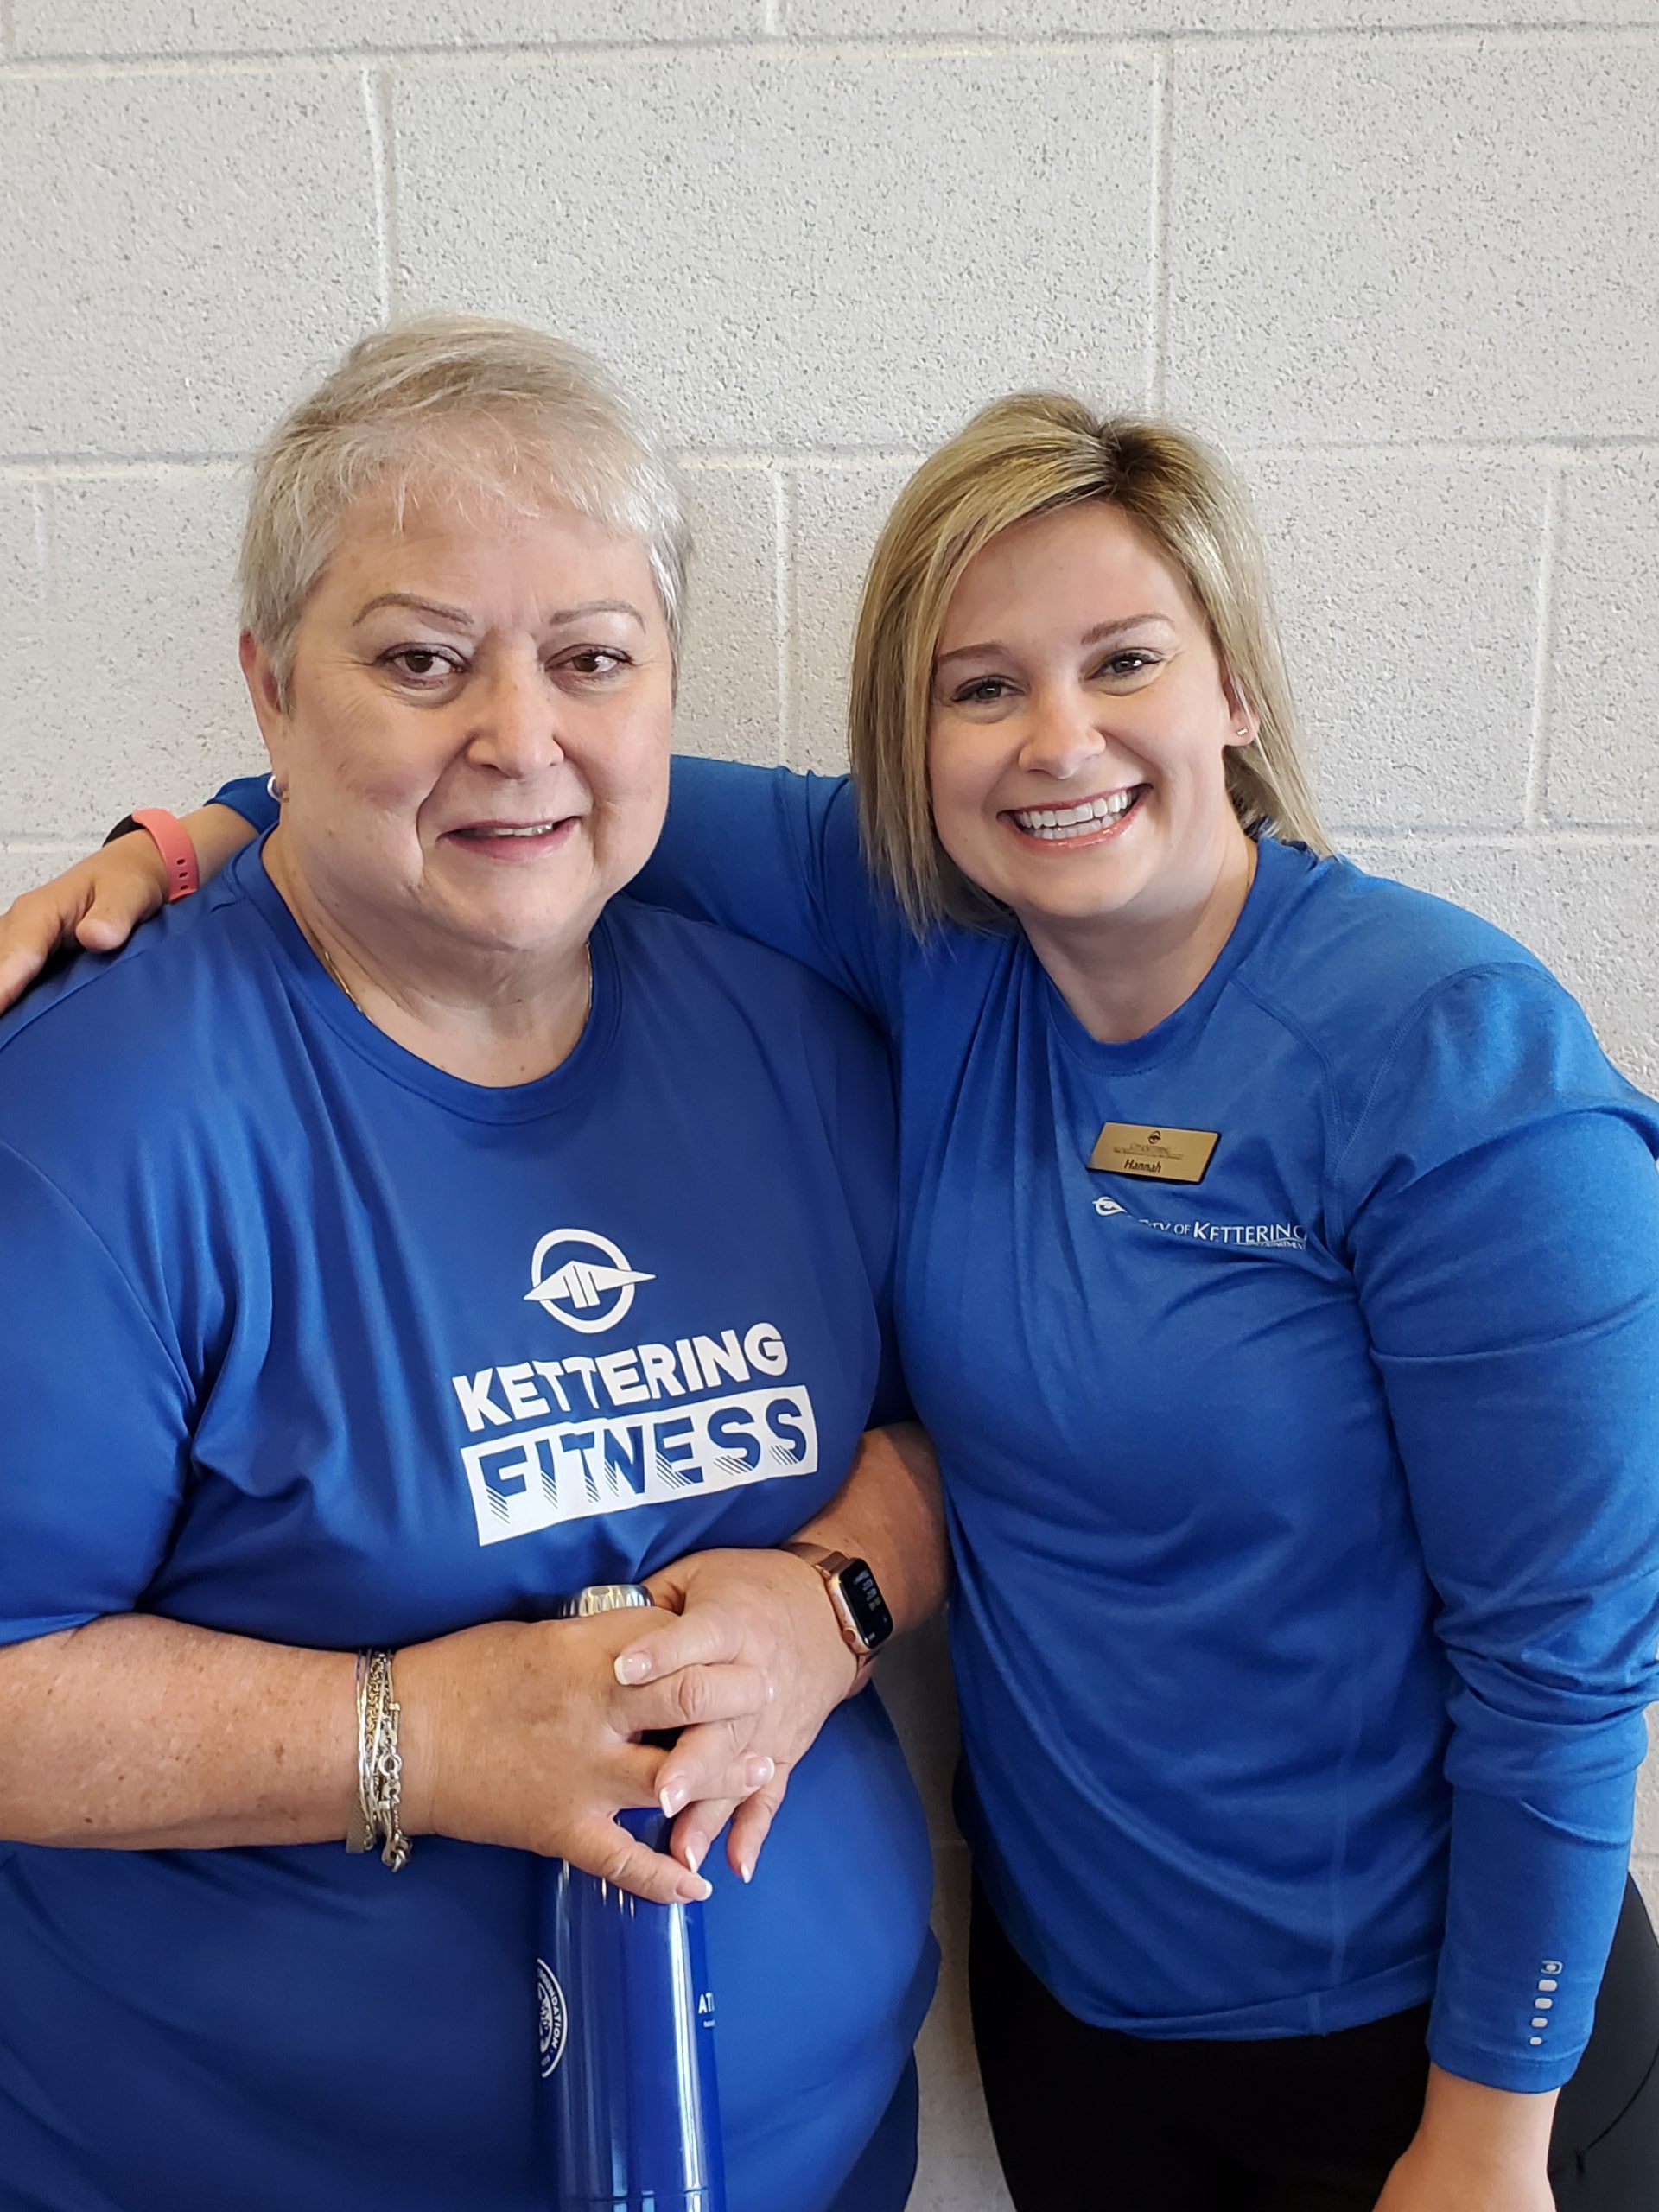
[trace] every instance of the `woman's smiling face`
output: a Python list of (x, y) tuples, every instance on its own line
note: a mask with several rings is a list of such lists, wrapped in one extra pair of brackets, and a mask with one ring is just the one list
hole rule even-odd
[(1122, 511), (1096, 499), (1033, 517), (1000, 533), (970, 563), (949, 606), (936, 654), (927, 761), (934, 822), (943, 848), (971, 880), (1010, 908), (1033, 938), (1102, 923), (1163, 927), (1203, 910), (1244, 840), (1225, 787), (1225, 752), (1255, 734), (1248, 712), (1234, 700), (1204, 619), (1182, 582)]
[(318, 899), (338, 918), (432, 956), (566, 954), (585, 938), (601, 906), (642, 867), (659, 834), (666, 798), (672, 687), (671, 645), (645, 546), (563, 506), (508, 527), (446, 506), (397, 518), (388, 505), (368, 500), (352, 512), (297, 626), (291, 677), (280, 701), (265, 658), (245, 639), (243, 656), (278, 779), (287, 788), (283, 830)]

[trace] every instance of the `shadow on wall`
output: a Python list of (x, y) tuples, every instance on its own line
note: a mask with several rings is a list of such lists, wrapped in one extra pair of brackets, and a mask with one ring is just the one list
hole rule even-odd
[(918, 2045), (922, 2096), (919, 2168), (908, 2212), (1010, 2212), (993, 2151), (973, 2056), (966, 1981), (966, 1941), (969, 1895), (968, 1857), (950, 1814), (950, 1791), (959, 1739), (944, 1625), (941, 1619), (905, 1640), (883, 1660), (879, 1677), (882, 1698), (900, 1736), (925, 1805), (933, 1846), (935, 1883), (934, 1924), (944, 1953), (938, 1993)]

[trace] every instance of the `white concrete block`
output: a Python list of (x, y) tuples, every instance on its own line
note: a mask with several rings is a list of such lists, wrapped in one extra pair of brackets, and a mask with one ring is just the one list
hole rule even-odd
[(613, 363), (678, 443), (695, 447), (929, 444), (989, 396), (1015, 385), (1056, 381), (1119, 398), (1139, 394), (1147, 317), (1152, 62), (1098, 52), (1054, 61), (1037, 54), (853, 56), (779, 47), (402, 73), (394, 98), (404, 290), (411, 304), (486, 305), (549, 324), (591, 346)]
[(85, 847), (80, 844), (52, 845), (48, 844), (16, 845), (0, 843), (0, 916), (18, 894), (38, 886), (83, 855)]
[(160, 474), (54, 480), (45, 486), (50, 580), (39, 617), (43, 648), (38, 658), (14, 660), (11, 636), (0, 644), (0, 687), (9, 732), (0, 753), (0, 830), (14, 835), (95, 842), (133, 804), (158, 803), (182, 810), (207, 796), (226, 775), (257, 765), (264, 757), (236, 663), (236, 614), (232, 569), (241, 516), (242, 485), (230, 472), (178, 471)]
[(1546, 495), (1541, 471), (1527, 460), (1399, 451), (1387, 454), (1246, 457), (1245, 471), (1255, 493), (1284, 626), (1287, 654), (1326, 817), (1337, 826), (1520, 828), (1524, 817), (1534, 684), (1536, 583)]
[(353, 337), (380, 318), (371, 147), (361, 90), (353, 73), (73, 76), (0, 82), (0, 293), (8, 330), (0, 351), (0, 451), (15, 455), (162, 455), (244, 450), (265, 433), (288, 400)]
[(183, 10), (172, 0), (79, 0), (71, 8), (60, 0), (13, 0), (18, 53), (25, 56), (92, 55), (114, 56), (414, 48), (473, 48), (504, 45), (553, 45), (565, 40), (614, 41), (753, 34), (762, 28), (761, 0), (200, 0)]
[(789, 667), (791, 685), (789, 762), (796, 767), (837, 774), (847, 768), (846, 716), (853, 632), (864, 575), (878, 535), (912, 467), (909, 463), (879, 463), (866, 466), (797, 470), (790, 479)]
[[(21, 767), (38, 755), (45, 740), (36, 723), (53, 660), (46, 635), (48, 576), (46, 526), (46, 488), (38, 483), (0, 480), (0, 603), (6, 613), (0, 629), (0, 836), (23, 829), (9, 783), (14, 785)], [(8, 899), (31, 880), (17, 880), (9, 873)]]
[(1659, 353), (1649, 338), (1659, 256), (1649, 182), (1659, 163), (1659, 48), (1649, 41), (1590, 33), (1510, 41), (1421, 39), (1194, 45), (1174, 61), (1169, 265), (1170, 404), (1237, 440), (1447, 437), (1502, 439), (1650, 432), (1659, 424)]
[(778, 569), (778, 485), (766, 467), (688, 467), (682, 469), (694, 542), (685, 643), (675, 727), (677, 748), (703, 755), (773, 764), (779, 760), (782, 713)]
[(1493, 920), (1540, 956), (1583, 1003), (1607, 1052), (1631, 1078), (1650, 1093), (1659, 1094), (1659, 1003), (1655, 1001), (1654, 977), (1659, 971), (1659, 841), (1541, 837), (1490, 841), (1402, 836), (1353, 839), (1348, 849), (1360, 864), (1455, 900)]
[[(1637, 1781), (1633, 1851), (1638, 1854), (1659, 1855), (1659, 1751), (1651, 1751)], [(1654, 1732), (1650, 1721), (1649, 1736), (1651, 1740)]]
[(1649, 1853), (1633, 1859), (1631, 1869), (1642, 1891), (1650, 1914), (1656, 1923), (1659, 1923), (1659, 1856)]
[(934, 1923), (943, 1952), (940, 1988), (918, 2045), (922, 2096), (919, 2167), (907, 2212), (1009, 2212), (1009, 2202), (997, 2165), (973, 2052), (966, 1980), (969, 1879), (967, 1853), (958, 1845), (937, 1849)]
[(1631, 24), (1651, 21), (1651, 0), (785, 0), (788, 28), (798, 35), (912, 35), (942, 33), (985, 34), (1024, 39), (1044, 35), (1112, 37), (1153, 32), (1291, 32), (1307, 29), (1359, 30), (1397, 27), (1523, 27), (1542, 23)]
[(1552, 823), (1659, 828), (1659, 460), (1635, 454), (1569, 468), (1563, 473), (1552, 656), (1548, 685), (1547, 809)]

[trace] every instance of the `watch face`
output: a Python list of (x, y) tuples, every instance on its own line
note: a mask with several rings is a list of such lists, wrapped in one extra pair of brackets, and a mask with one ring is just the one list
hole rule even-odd
[(868, 1651), (874, 1651), (893, 1636), (893, 1621), (871, 1569), (862, 1559), (850, 1561), (837, 1577), (838, 1586), (855, 1628)]

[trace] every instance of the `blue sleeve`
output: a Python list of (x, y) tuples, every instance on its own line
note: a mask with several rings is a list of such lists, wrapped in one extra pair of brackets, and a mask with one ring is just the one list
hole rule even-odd
[(893, 1280), (896, 1263), (898, 1212), (896, 1111), (890, 1061), (866, 1021), (844, 1006), (837, 1006), (838, 1020), (816, 1026), (811, 1039), (815, 1049), (832, 1054), (833, 1067), (819, 1078), (834, 1102), (831, 1141), (877, 1309), (881, 1337), (881, 1359), (868, 1425), (881, 1426), (915, 1419), (898, 1352), (893, 1310)]
[(10, 1147), (0, 1143), (0, 1404), (5, 1408), (3, 1450), (0, 1454), (0, 1644), (21, 1642), (132, 1609), (165, 1556), (189, 1466), (193, 1393), (182, 1363), (92, 1228), (52, 1184)]
[(665, 831), (634, 889), (652, 902), (716, 924), (791, 956), (842, 990), (883, 1027), (890, 1025), (896, 1009), (899, 967), (912, 939), (895, 903), (873, 881), (863, 859), (850, 780), (677, 755)]
[(238, 813), (257, 834), (275, 827), (280, 810), (275, 800), (271, 798), (264, 778), (251, 776), (231, 780), (214, 793), (210, 803), (225, 806)]
[(1451, 1853), (1446, 1925), (1429, 2037), (1432, 2057), (1450, 2072), (1508, 2090), (1546, 2091), (1567, 2079), (1585, 2044), (1626, 1876), (1636, 1774), (1645, 1751), (1644, 1707), (1659, 1687), (1659, 1115), (1607, 1063), (1579, 1007), (1543, 971), (1518, 963), (1458, 976), (1421, 1003), (1387, 1058), (1336, 1173), (1355, 1275), (1439, 1607), (1435, 1628), (1449, 1662)]

